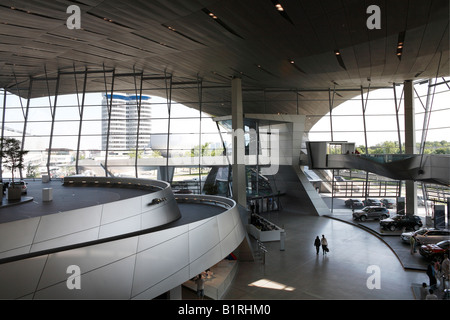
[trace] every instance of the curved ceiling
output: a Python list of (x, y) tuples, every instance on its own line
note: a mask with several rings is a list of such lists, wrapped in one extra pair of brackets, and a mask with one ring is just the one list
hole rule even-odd
[[(156, 88), (151, 94), (165, 96), (167, 81), (161, 80), (161, 76), (170, 75), (173, 87), (172, 99), (176, 101), (198, 101), (198, 80), (202, 86), (202, 110), (216, 116), (229, 114), (231, 78), (242, 77), (244, 96), (244, 111), (248, 113), (292, 113), (322, 115), (329, 111), (330, 90), (339, 94), (340, 99), (344, 100), (358, 95), (361, 87), (383, 87), (409, 80), (449, 75), (449, 0), (279, 0), (135, 0), (131, 1), (105, 0), (50, 1), (46, 0), (15, 0), (0, 2), (0, 86), (26, 97), (30, 77), (48, 81), (33, 81), (32, 97), (49, 94), (48, 80), (60, 73), (86, 70), (99, 71), (98, 75), (88, 77), (88, 91), (105, 91), (104, 76), (123, 75), (132, 72), (144, 73), (150, 85)], [(72, 14), (66, 12), (69, 5), (76, 5), (81, 9), (80, 20), (81, 29), (69, 29), (65, 23)], [(373, 14), (366, 11), (371, 4), (380, 7), (380, 29), (369, 29), (366, 22)], [(81, 88), (68, 81), (60, 81), (58, 94), (73, 93)], [(117, 76), (114, 82), (114, 90), (133, 87), (133, 79)], [(398, 42), (403, 42), (401, 56), (397, 55)], [(111, 80), (107, 80), (107, 87), (112, 85)]]

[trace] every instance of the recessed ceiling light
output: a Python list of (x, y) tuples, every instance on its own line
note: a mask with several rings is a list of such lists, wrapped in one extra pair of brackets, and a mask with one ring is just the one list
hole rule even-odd
[(278, 3), (274, 6), (276, 7), (278, 11), (284, 11), (284, 9), (281, 4)]

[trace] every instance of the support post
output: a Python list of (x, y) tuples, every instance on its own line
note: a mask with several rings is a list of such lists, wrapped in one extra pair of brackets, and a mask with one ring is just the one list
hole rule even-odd
[(242, 80), (239, 78), (232, 78), (232, 120), (233, 140), (232, 144), (233, 148), (232, 177), (233, 199), (245, 208), (246, 206), (246, 183), (245, 160), (244, 131), (243, 105), (242, 100)]
[[(405, 139), (405, 154), (416, 154), (415, 124), (414, 92), (414, 86), (412, 80), (406, 80), (404, 83), (404, 97)], [(417, 186), (416, 182), (409, 180), (405, 181), (406, 204), (405, 210), (407, 215), (414, 215), (417, 211)]]

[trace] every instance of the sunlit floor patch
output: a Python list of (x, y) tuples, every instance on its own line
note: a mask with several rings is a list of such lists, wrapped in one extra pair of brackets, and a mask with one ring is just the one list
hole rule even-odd
[(293, 291), (295, 290), (295, 288), (290, 286), (266, 279), (261, 279), (249, 284), (249, 286), (253, 286), (263, 288), (276, 290)]

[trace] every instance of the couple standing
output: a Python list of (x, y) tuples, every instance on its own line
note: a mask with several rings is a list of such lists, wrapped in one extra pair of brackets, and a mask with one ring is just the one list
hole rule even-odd
[(319, 254), (320, 246), (322, 246), (323, 255), (324, 255), (328, 252), (329, 252), (327, 239), (326, 239), (324, 235), (322, 235), (322, 239), (319, 239), (319, 236), (317, 236), (314, 242), (314, 246), (316, 247), (316, 252), (317, 256)]

